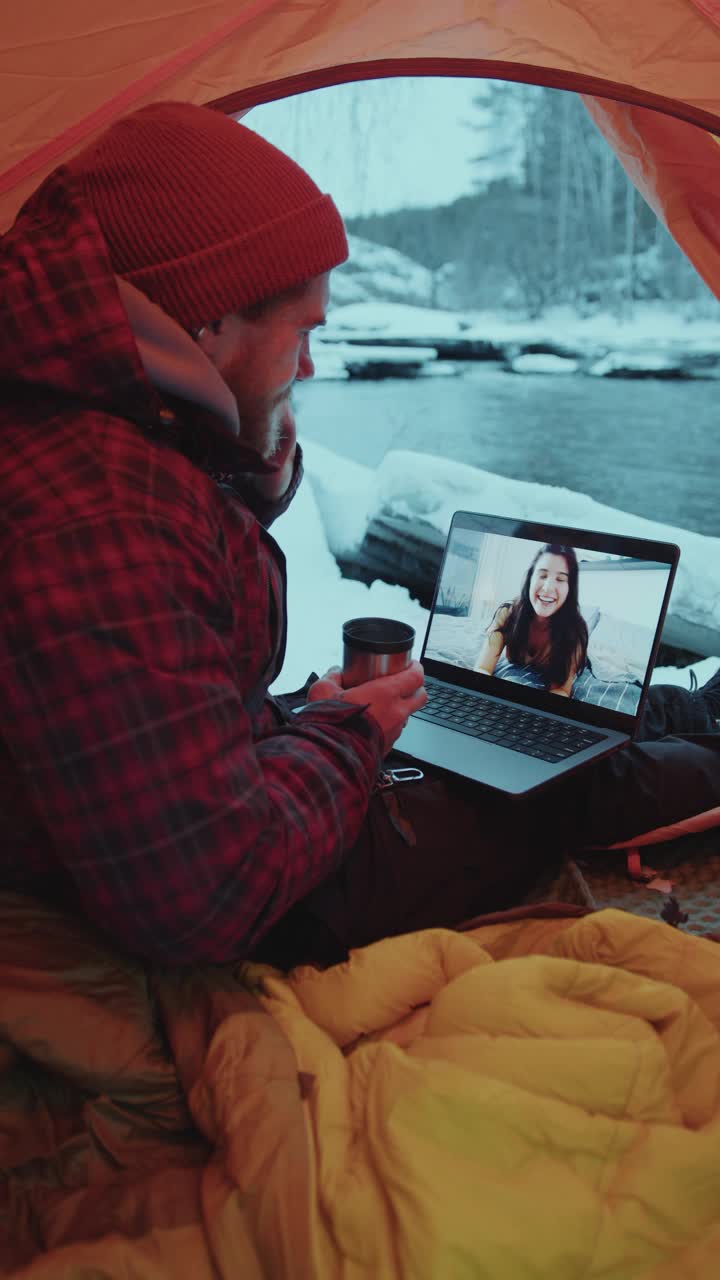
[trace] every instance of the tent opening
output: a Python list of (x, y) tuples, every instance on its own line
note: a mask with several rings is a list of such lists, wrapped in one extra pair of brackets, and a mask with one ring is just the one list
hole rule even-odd
[[(308, 466), (336, 555), (346, 575), (404, 585), (426, 607), (432, 595), (440, 527), (452, 487), (469, 505), (521, 512), (541, 503), (547, 519), (626, 529), (635, 523), (698, 540), (718, 535), (716, 504), (715, 382), (720, 373), (720, 312), (713, 294), (628, 176), (579, 94), (537, 86), (490, 80), (404, 77), (333, 86), (252, 108), (242, 120), (293, 155), (337, 201), (350, 232), (351, 260), (334, 273), (330, 323), (315, 347), (316, 379), (297, 390), (301, 435), (308, 443)], [(717, 651), (715, 633), (687, 621), (667, 629), (676, 649), (693, 656)], [(354, 464), (366, 469), (362, 512), (354, 519), (350, 499), (337, 500)]]

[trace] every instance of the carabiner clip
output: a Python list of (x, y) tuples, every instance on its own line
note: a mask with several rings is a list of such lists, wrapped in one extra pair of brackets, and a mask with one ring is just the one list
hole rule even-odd
[(416, 767), (400, 767), (381, 771), (378, 776), (376, 783), (376, 789), (380, 791), (390, 789), (393, 785), (423, 780), (425, 775), (422, 770)]

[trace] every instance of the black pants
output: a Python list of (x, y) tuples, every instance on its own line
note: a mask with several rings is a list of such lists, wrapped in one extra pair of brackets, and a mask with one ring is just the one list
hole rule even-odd
[(438, 925), (450, 926), (478, 914), (517, 905), (551, 858), (595, 844), (610, 844), (720, 804), (720, 732), (702, 696), (671, 686), (652, 687), (637, 740), (614, 755), (530, 797), (514, 799), (423, 765), (426, 780), (372, 795), (362, 834), (344, 859), (341, 868), (290, 910), (261, 943), (254, 956), (284, 968), (303, 962), (333, 964), (345, 958), (349, 949), (367, 944), (382, 937)]
[(720, 804), (720, 729), (703, 696), (672, 686), (651, 687), (636, 741), (566, 783), (564, 788), (569, 804), (567, 840), (577, 846), (614, 843), (701, 812)]

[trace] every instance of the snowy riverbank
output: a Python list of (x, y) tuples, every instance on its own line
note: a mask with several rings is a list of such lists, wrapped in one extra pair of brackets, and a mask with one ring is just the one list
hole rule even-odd
[(363, 359), (376, 360), (383, 354), (386, 361), (408, 359), (410, 348), (420, 361), (436, 354), (441, 360), (500, 359), (514, 372), (581, 373), (599, 377), (627, 376), (720, 378), (720, 314), (705, 319), (662, 304), (637, 304), (625, 319), (605, 312), (583, 317), (569, 307), (550, 308), (541, 319), (529, 320), (504, 312), (485, 311), (463, 313), (391, 302), (373, 301), (333, 307), (325, 331), (315, 346), (317, 377), (346, 377), (351, 359), (357, 369)]

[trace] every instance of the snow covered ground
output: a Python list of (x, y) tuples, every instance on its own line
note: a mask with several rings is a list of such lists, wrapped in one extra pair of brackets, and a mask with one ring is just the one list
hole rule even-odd
[(540, 319), (531, 320), (503, 311), (460, 312), (376, 300), (333, 306), (322, 339), (337, 342), (352, 337), (412, 338), (420, 342), (430, 342), (433, 338), (483, 340), (505, 344), (549, 341), (576, 349), (632, 350), (653, 348), (659, 344), (691, 350), (720, 351), (720, 306), (703, 318), (683, 309), (682, 304), (636, 303), (632, 313), (622, 320), (607, 311), (584, 317), (568, 306), (549, 307)]
[[(354, 301), (345, 286), (336, 295), (326, 329), (315, 338), (313, 350), (317, 379), (340, 379), (348, 377), (348, 364), (380, 360), (386, 363), (412, 357), (433, 362), (436, 353), (431, 344), (437, 343), (441, 363), (434, 369), (428, 363), (421, 372), (442, 373), (454, 372), (441, 356), (444, 349), (462, 344), (489, 345), (504, 353), (509, 367), (515, 373), (558, 375), (584, 372), (597, 377), (622, 375), (720, 377), (720, 307), (716, 317), (684, 317), (681, 308), (670, 308), (662, 304), (636, 304), (633, 315), (623, 320), (606, 312), (583, 318), (568, 306), (549, 309), (541, 319), (530, 320), (503, 312), (484, 311), (462, 313), (421, 305), (378, 300)], [(379, 341), (405, 343), (399, 347), (373, 345)]]
[[(421, 516), (445, 534), (455, 509), (468, 509), (643, 536), (678, 543), (682, 553), (669, 613), (718, 632), (718, 654), (693, 665), (700, 685), (716, 670), (720, 656), (720, 540), (644, 519), (602, 505), (587, 496), (564, 489), (505, 478), (443, 458), (402, 451), (388, 452), (377, 471), (342, 458), (316, 443), (304, 443), (306, 480), (288, 513), (273, 526), (273, 532), (288, 558), (288, 652), (276, 692), (299, 688), (313, 669), (320, 674), (341, 660), (341, 626), (347, 618), (366, 615), (390, 616), (410, 623), (416, 630), (416, 657), (420, 650), (428, 614), (404, 589), (377, 581), (369, 586), (342, 577), (334, 555), (351, 551), (360, 545), (369, 519), (380, 510), (398, 515)], [(656, 670), (654, 680), (688, 685), (690, 667), (680, 670), (664, 668)]]

